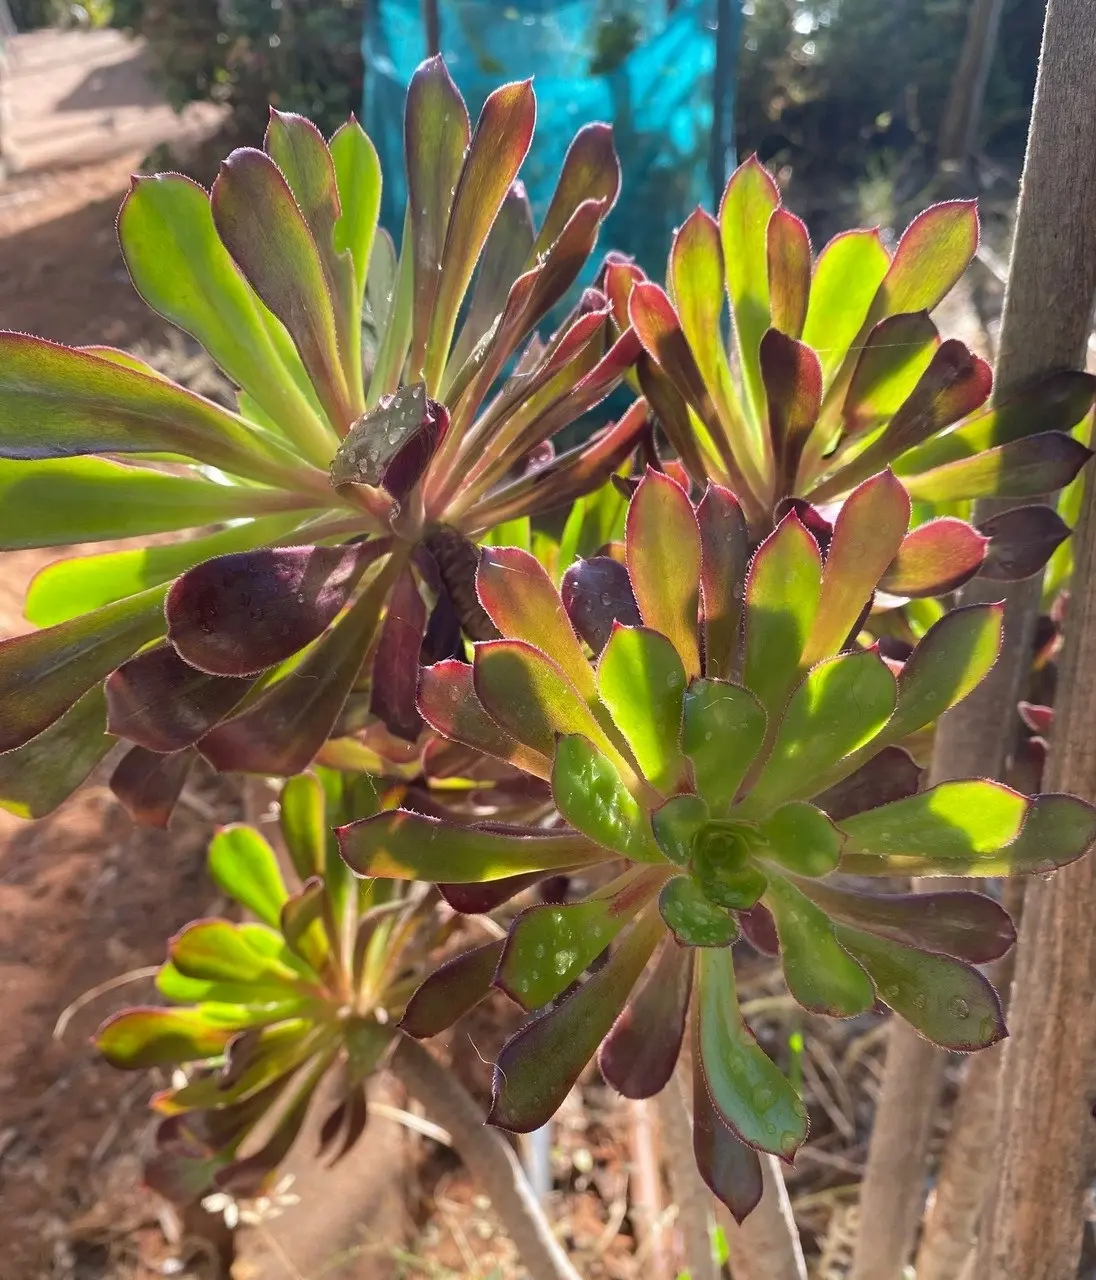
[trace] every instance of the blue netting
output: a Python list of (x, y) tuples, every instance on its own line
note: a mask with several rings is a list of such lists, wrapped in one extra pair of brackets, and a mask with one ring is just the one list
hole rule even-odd
[[(680, 0), (669, 14), (667, 0), (520, 0), (512, 5), (495, 0), (440, 0), (440, 48), (474, 118), (487, 94), (502, 81), (534, 76), (538, 105), (537, 135), (522, 174), (538, 219), (547, 207), (567, 145), (581, 123), (608, 119), (613, 125), (624, 174), (622, 195), (603, 233), (602, 243), (635, 255), (646, 271), (661, 279), (672, 232), (697, 203), (710, 204), (711, 192), (716, 0)], [(404, 199), (402, 117), (405, 89), (426, 48), (421, 0), (373, 0), (368, 7), (364, 43), (366, 70), (363, 122), (379, 150), (385, 176), (382, 221), (391, 231), (400, 228)]]

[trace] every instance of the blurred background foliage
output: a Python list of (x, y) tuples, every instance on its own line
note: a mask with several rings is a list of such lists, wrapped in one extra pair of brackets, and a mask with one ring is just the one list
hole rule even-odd
[[(790, 200), (824, 223), (827, 192), (857, 189), (861, 215), (882, 214), (924, 188), (934, 172), (935, 150), (974, 0), (745, 0), (735, 88), (735, 139), (740, 157), (756, 150), (789, 190)], [(232, 142), (259, 142), (270, 105), (307, 114), (329, 133), (363, 102), (362, 29), (368, 11), (386, 0), (83, 0), (9, 0), (20, 29), (55, 22), (110, 22), (145, 37), (171, 102), (179, 107), (194, 99), (215, 99), (232, 108)], [(1004, 0), (982, 113), (976, 151), (1010, 170), (1018, 170), (1035, 79), (1045, 0)], [(652, 0), (589, 0), (591, 74), (601, 74), (601, 63), (626, 33), (629, 7), (648, 16)], [(498, 8), (540, 14), (551, 9), (551, 0), (509, 4)], [(720, 7), (726, 12), (740, 0), (711, 0), (712, 22)], [(442, 10), (461, 0), (439, 0)], [(633, 36), (644, 31), (637, 18)]]

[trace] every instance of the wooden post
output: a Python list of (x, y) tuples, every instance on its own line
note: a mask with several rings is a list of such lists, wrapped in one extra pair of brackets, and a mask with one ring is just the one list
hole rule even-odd
[[(1096, 80), (1086, 68), (1096, 59), (1096, 13), (1089, 0), (1051, 0), (1021, 193), (997, 363), (995, 397), (1042, 374), (1083, 363), (1096, 282), (1096, 149), (1092, 142), (1096, 112)], [(861, 1198), (861, 1234), (852, 1280), (896, 1280), (906, 1262), (921, 1213), (927, 1147), (945, 1056), (896, 1023), (889, 1042), (887, 1070)], [(1015, 732), (1015, 706), (1028, 666), (1041, 585), (1038, 579), (1016, 585), (1007, 593), (1005, 642), (1000, 659), (985, 683), (939, 723), (931, 780), (966, 775), (999, 776)], [(1067, 1272), (997, 1271), (987, 1265), (974, 1270), (979, 1277), (1065, 1280)], [(964, 604), (999, 596), (977, 580), (962, 594)], [(1019, 1100), (1006, 1087), (1005, 1117), (1015, 1120)], [(979, 504), (978, 517), (1018, 503)]]
[[(1096, 1130), (1091, 1093), (1096, 1074), (1096, 858), (1091, 854), (1045, 881), (1032, 881), (1027, 890), (1003, 1069), (1001, 1123), (991, 1162), (992, 1179), (972, 1274), (1000, 1280), (1069, 1280), (1077, 1271)], [(1010, 336), (1009, 359), (1029, 373), (1083, 362), (1096, 292), (1096, 9), (1089, 0), (1050, 0), (1008, 289), (1019, 313)], [(1075, 567), (1055, 704), (1056, 714), (1044, 789), (1069, 791), (1096, 802), (1096, 482), (1089, 471), (1082, 519), (1074, 535)]]

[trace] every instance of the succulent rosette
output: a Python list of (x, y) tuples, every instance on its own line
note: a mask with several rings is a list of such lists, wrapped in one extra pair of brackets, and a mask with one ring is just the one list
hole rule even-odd
[(127, 1009), (103, 1023), (95, 1042), (109, 1062), (124, 1069), (181, 1068), (188, 1077), (155, 1095), (151, 1105), (160, 1117), (145, 1174), (147, 1183), (171, 1199), (188, 1201), (214, 1188), (246, 1199), (267, 1192), (298, 1136), (321, 1082), (333, 1073), (337, 1076), (336, 1099), (321, 1127), (321, 1152), (339, 1160), (359, 1141), (367, 1121), (366, 1082), (386, 1061), (397, 1035), (397, 1023), (444, 929), (426, 886), (363, 885), (352, 877), (338, 854), (331, 825), (396, 800), (400, 791), (369, 778), (324, 769), (287, 780), (281, 794), (279, 824), (298, 883), (287, 887), (274, 850), (260, 832), (244, 824), (223, 827), (210, 843), (208, 865), (211, 878), (224, 895), (254, 918), (241, 924), (224, 918), (197, 919), (172, 938), (155, 986), (169, 1005)]
[[(1049, 870), (1084, 854), (1096, 837), (1096, 809), (1071, 796), (1022, 794), (996, 782), (964, 778), (921, 789), (921, 772), (900, 744), (964, 698), (992, 667), (1001, 642), (1002, 608), (992, 604), (955, 609), (931, 628), (903, 664), (857, 641), (879, 581), (910, 539), (910, 500), (889, 470), (867, 477), (850, 492), (823, 547), (794, 510), (751, 552), (747, 514), (730, 491), (710, 483), (697, 505), (671, 477), (649, 469), (630, 500), (621, 557), (597, 556), (568, 568), (559, 593), (534, 557), (514, 548), (484, 548), (477, 575), (478, 598), (502, 638), (476, 644), (472, 664), (448, 660), (422, 671), (420, 713), (438, 732), (550, 782), (558, 819), (537, 825), (457, 825), (400, 808), (340, 828), (343, 857), (363, 877), (467, 883), (477, 910), (490, 910), (536, 879), (567, 872), (592, 886), (582, 901), (532, 906), (518, 913), (506, 936), (428, 978), (414, 1000), (433, 1009), (468, 1008), (494, 984), (535, 1015), (499, 1053), (490, 1121), (523, 1132), (546, 1123), (595, 1053), (606, 1079), (628, 1097), (650, 1097), (670, 1080), (686, 1031), (692, 1038), (695, 1152), (705, 1180), (740, 1219), (761, 1193), (760, 1150), (791, 1160), (807, 1133), (807, 1111), (790, 1083), (753, 1038), (736, 1001), (732, 946), (740, 935), (780, 957), (789, 991), (807, 1010), (847, 1018), (886, 1005), (936, 1043), (965, 1052), (989, 1046), (1005, 1034), (999, 998), (977, 966), (1004, 953), (1015, 939), (1011, 920), (994, 899), (977, 893), (867, 893), (867, 877), (990, 876)], [(437, 1029), (423, 1016), (415, 1033)]]
[[(1067, 369), (994, 399), (991, 367), (956, 338), (942, 339), (930, 313), (946, 299), (976, 254), (980, 226), (973, 201), (940, 202), (916, 216), (890, 254), (877, 229), (842, 232), (814, 257), (806, 225), (783, 205), (776, 181), (753, 156), (730, 176), (716, 218), (699, 208), (682, 225), (670, 250), (665, 290), (624, 259), (608, 265), (604, 286), (621, 329), (633, 329), (645, 349), (637, 367), (638, 383), (687, 473), (701, 487), (708, 479), (735, 491), (752, 532), (761, 539), (796, 500), (824, 508), (842, 500), (867, 478), (890, 466), (914, 500), (918, 539), (879, 581), (883, 590), (896, 597), (921, 597), (947, 592), (975, 575), (1008, 582), (1037, 572), (1069, 532), (1055, 509), (1034, 499), (1067, 486), (1091, 453), (1072, 433), (1092, 408), (1096, 377)], [(972, 529), (954, 518), (970, 516), (970, 501), (988, 496), (1017, 500), (1017, 506)]]
[(534, 134), (535, 100), (530, 82), (505, 85), (488, 97), (475, 128), (443, 63), (437, 57), (420, 66), (409, 87), (405, 124), (408, 202), (400, 255), (377, 222), (382, 177), (372, 143), (353, 119), (327, 140), (303, 117), (273, 112), (263, 148), (231, 153), (210, 192), (177, 173), (135, 179), (117, 223), (123, 256), (137, 290), (156, 312), (197, 339), (237, 390), (233, 409), (192, 393), (127, 353), (105, 347), (72, 349), (17, 332), (0, 334), (0, 548), (13, 549), (124, 539), (133, 545), (51, 564), (31, 583), (25, 614), (41, 630), (0, 644), (0, 803), (31, 817), (47, 812), (81, 782), (118, 737), (167, 759), (160, 771), (178, 775), (198, 751), (217, 768), (289, 776), (308, 766), (332, 735), (346, 736), (373, 715), (411, 741), (423, 727), (415, 707), (416, 655), (432, 660), (459, 650), (461, 632), (490, 635), (474, 594), (475, 538), (500, 523), (535, 515), (597, 488), (630, 452), (648, 420), (644, 402), (557, 458), (551, 440), (617, 386), (640, 350), (637, 336), (614, 325), (606, 295), (589, 289), (547, 340), (536, 331), (574, 285), (619, 191), (620, 175), (609, 126), (593, 123), (577, 132), (539, 230), (517, 175)]

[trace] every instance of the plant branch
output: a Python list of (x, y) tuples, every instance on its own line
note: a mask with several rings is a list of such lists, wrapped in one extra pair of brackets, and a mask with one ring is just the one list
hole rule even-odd
[(456, 1150), (487, 1196), (519, 1253), (531, 1280), (581, 1280), (556, 1238), (528, 1182), (512, 1147), (497, 1131), (484, 1125), (481, 1109), (450, 1072), (443, 1068), (419, 1042), (403, 1037), (390, 1062), (390, 1068), (432, 1116), (451, 1136)]
[(678, 1071), (654, 1100), (659, 1118), (663, 1153), (669, 1170), (671, 1186), (678, 1211), (677, 1222), (684, 1244), (685, 1261), (691, 1280), (718, 1280), (719, 1272), (712, 1250), (710, 1228), (710, 1215), (713, 1199), (697, 1168), (692, 1142), (692, 1119), (682, 1097), (681, 1066), (679, 1062)]

